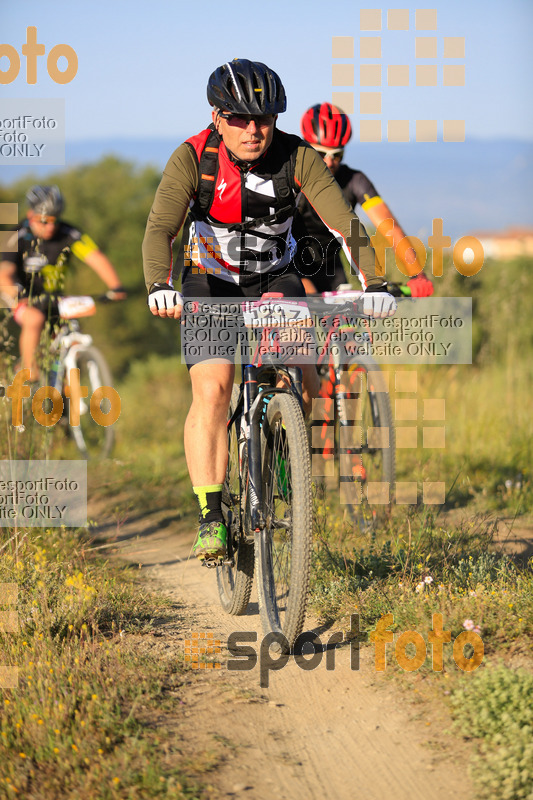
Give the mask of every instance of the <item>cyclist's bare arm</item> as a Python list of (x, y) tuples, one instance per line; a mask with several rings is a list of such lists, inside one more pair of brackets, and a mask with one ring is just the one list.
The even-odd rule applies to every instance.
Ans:
[(87, 254), (84, 258), (85, 263), (93, 270), (113, 294), (113, 299), (120, 300), (126, 298), (127, 294), (122, 288), (120, 279), (114, 267), (106, 255), (98, 249), (96, 249)]
[[(402, 272), (409, 278), (408, 283), (411, 287), (413, 296), (430, 296), (433, 292), (432, 282), (426, 277), (413, 247), (409, 245), (407, 236), (389, 208), (380, 197), (376, 196), (363, 203), (362, 207), (376, 228), (376, 237), (373, 241), (379, 252), (379, 236), (386, 237), (389, 241), (388, 246), (392, 246), (396, 256), (402, 265)], [(385, 264), (385, 253), (377, 254)]]
[(16, 270), (15, 266), (12, 262), (6, 261), (0, 261), (0, 300), (7, 305), (16, 304), (18, 296), (18, 288), (14, 279), (15, 278)]
[[(377, 230), (382, 224), (382, 234), (386, 236), (395, 252), (399, 244), (406, 235), (399, 223), (390, 209), (380, 197), (376, 197), (364, 203), (362, 207)], [(417, 258), (415, 250), (411, 247), (402, 247), (398, 252), (398, 256), (404, 267), (405, 275), (411, 277), (416, 275), (421, 272), (422, 268)], [(385, 225), (386, 221), (390, 224)]]

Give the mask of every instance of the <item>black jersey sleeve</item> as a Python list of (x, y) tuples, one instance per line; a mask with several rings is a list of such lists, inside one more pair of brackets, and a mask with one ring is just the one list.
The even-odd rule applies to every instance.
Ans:
[(335, 175), (335, 177), (341, 188), (346, 199), (352, 207), (359, 205), (364, 208), (365, 203), (369, 200), (379, 197), (379, 193), (368, 177), (361, 171), (352, 169), (343, 164), (341, 164)]

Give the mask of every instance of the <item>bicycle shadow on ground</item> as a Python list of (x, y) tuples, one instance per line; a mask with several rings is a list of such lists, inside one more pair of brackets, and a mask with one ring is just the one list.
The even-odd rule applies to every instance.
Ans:
[(173, 524), (182, 520), (183, 516), (178, 511), (156, 520), (153, 524), (141, 529), (136, 528), (130, 532), (124, 529), (151, 517), (156, 517), (169, 510), (167, 509), (156, 511), (153, 510), (141, 512), (133, 515), (127, 515), (122, 519), (116, 517), (97, 524), (90, 529), (97, 540), (114, 541), (119, 543), (138, 538), (145, 538), (166, 528)]

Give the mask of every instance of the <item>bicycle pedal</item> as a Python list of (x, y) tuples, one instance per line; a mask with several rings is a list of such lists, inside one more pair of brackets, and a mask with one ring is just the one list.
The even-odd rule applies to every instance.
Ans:
[(201, 564), (209, 569), (216, 568), (217, 566), (221, 566), (224, 562), (221, 557), (217, 556), (208, 556), (201, 560)]
[(229, 558), (222, 561), (221, 564), (228, 566), (234, 567), (235, 566), (235, 562), (233, 558)]

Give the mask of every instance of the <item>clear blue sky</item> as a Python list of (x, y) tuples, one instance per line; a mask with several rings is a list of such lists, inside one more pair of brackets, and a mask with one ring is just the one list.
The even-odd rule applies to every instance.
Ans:
[[(301, 115), (309, 105), (331, 98), (332, 36), (355, 36), (356, 45), (354, 63), (356, 111), (351, 120), (358, 127), (359, 58), (358, 48), (360, 9), (383, 9), (382, 56), (380, 64), (409, 64), (412, 74), (415, 63), (414, 36), (437, 36), (438, 42), (439, 88), (416, 88), (412, 79), (409, 88), (383, 88), (382, 119), (465, 119), (467, 137), (509, 137), (533, 140), (532, 68), (533, 0), (451, 0), (409, 4), (409, 31), (386, 31), (386, 10), (406, 7), (405, 3), (387, 4), (350, 0), (327, 3), (304, 0), (275, 0), (251, 4), (205, 0), (197, 4), (168, 0), (50, 0), (45, 3), (32, 0), (9, 4), (4, 0), (0, 14), (0, 41), (14, 46), (20, 52), (29, 25), (37, 27), (39, 41), (49, 50), (57, 43), (67, 43), (76, 50), (79, 60), (79, 73), (69, 85), (57, 85), (48, 77), (44, 58), (40, 58), (37, 85), (26, 85), (24, 62), (17, 80), (0, 88), (0, 97), (65, 97), (68, 140), (126, 137), (181, 137), (200, 130), (210, 118), (205, 93), (206, 80), (214, 68), (235, 56), (264, 61), (278, 71), (287, 89), (288, 109), (279, 127), (296, 133)], [(466, 75), (466, 87), (442, 87), (442, 37), (465, 37), (466, 53), (463, 61)], [(414, 13), (417, 8), (437, 9), (438, 31), (414, 31)], [(2, 58), (0, 67), (7, 68), (7, 58)], [(378, 31), (361, 35), (378, 36)]]

